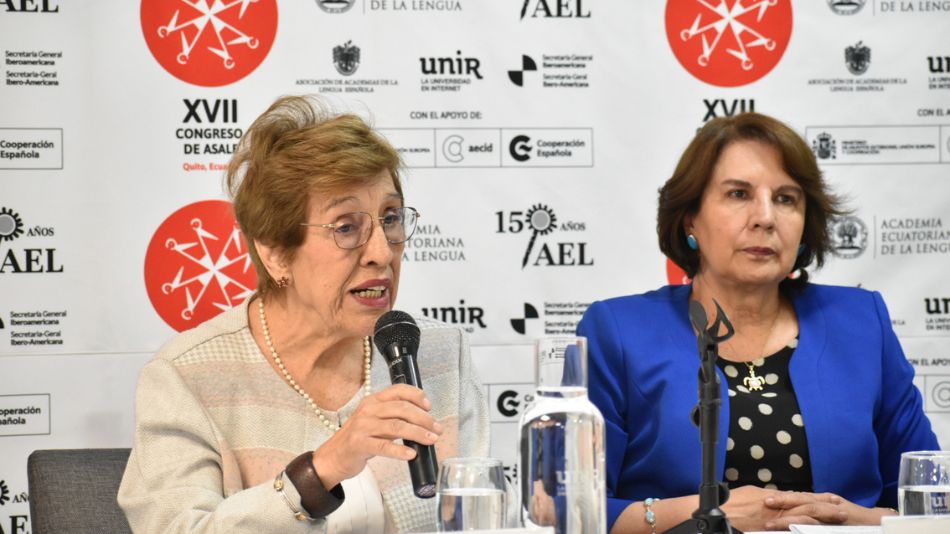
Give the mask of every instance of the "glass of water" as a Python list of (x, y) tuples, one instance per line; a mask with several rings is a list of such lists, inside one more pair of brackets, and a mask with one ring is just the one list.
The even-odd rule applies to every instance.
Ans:
[(440, 531), (452, 531), (494, 529), (504, 528), (507, 506), (505, 478), (501, 460), (492, 458), (450, 458), (440, 461), (440, 471), (437, 483), (437, 523)]
[(898, 485), (900, 515), (935, 515), (950, 514), (950, 451), (918, 451), (902, 453), (901, 458)]

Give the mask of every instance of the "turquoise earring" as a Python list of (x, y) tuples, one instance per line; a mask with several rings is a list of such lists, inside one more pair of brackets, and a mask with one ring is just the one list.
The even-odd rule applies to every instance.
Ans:
[(686, 238), (687, 244), (690, 249), (694, 251), (697, 251), (699, 247), (696, 239), (694, 235), (690, 234), (688, 234)]

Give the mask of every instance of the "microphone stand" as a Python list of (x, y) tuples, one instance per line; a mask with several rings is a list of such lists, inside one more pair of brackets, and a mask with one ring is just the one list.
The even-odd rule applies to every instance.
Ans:
[[(719, 411), (721, 404), (720, 386), (715, 363), (718, 358), (718, 344), (730, 338), (736, 331), (718, 302), (714, 300), (717, 314), (712, 326), (707, 329), (708, 319), (703, 306), (697, 301), (691, 301), (689, 308), (690, 321), (697, 332), (697, 341), (701, 363), (699, 374), (699, 401), (691, 416), (693, 423), (699, 427), (702, 450), (702, 478), (699, 490), (699, 507), (693, 514), (691, 518), (668, 530), (663, 534), (743, 534), (737, 529), (733, 528), (720, 506), (728, 501), (729, 491), (727, 485), (716, 479), (716, 446), (719, 429)], [(719, 337), (718, 332), (723, 325), (727, 331)]]

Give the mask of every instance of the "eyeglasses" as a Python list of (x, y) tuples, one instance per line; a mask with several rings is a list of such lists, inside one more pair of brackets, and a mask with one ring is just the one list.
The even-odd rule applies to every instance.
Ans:
[(412, 207), (393, 208), (381, 216), (375, 217), (365, 212), (353, 212), (342, 215), (334, 223), (322, 224), (300, 223), (302, 226), (328, 228), (333, 230), (332, 236), (337, 246), (342, 249), (356, 249), (367, 243), (372, 233), (374, 219), (378, 220), (387, 241), (391, 244), (398, 244), (406, 242), (413, 235), (420, 214)]

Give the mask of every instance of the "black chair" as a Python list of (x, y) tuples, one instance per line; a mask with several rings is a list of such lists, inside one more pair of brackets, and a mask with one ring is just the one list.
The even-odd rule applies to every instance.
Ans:
[(132, 533), (116, 498), (120, 482), (131, 450), (126, 449), (92, 449), (36, 450), (28, 457), (28, 479), (32, 534), (87, 533)]

